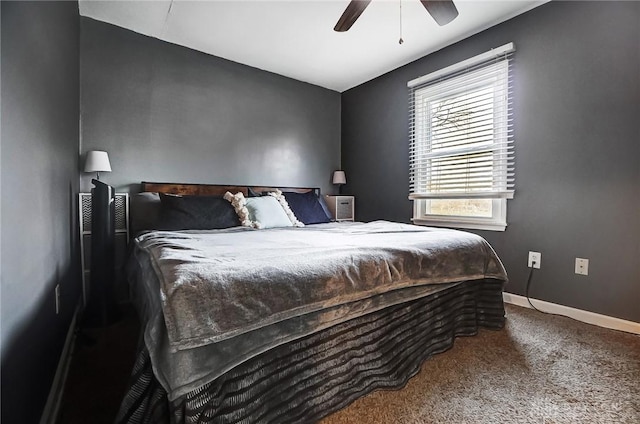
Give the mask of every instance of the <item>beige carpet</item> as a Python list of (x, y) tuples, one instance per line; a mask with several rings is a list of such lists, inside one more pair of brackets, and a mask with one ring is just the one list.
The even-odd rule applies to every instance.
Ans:
[(542, 314), (529, 309), (508, 305), (506, 328), (500, 331), (483, 330), (475, 337), (458, 338), (453, 348), (426, 361), (421, 370), (402, 390), (374, 392), (323, 420), (321, 424), (372, 423), (400, 423), (404, 424), (443, 423), (640, 423), (640, 336), (609, 330), (575, 321), (568, 318)]

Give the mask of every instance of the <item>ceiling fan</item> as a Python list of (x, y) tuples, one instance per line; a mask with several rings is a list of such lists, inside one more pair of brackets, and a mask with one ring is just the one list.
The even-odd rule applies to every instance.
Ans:
[[(422, 4), (440, 26), (446, 25), (458, 16), (458, 11), (452, 0), (419, 0)], [(334, 31), (341, 32), (348, 31), (363, 12), (372, 0), (351, 0), (334, 28)]]

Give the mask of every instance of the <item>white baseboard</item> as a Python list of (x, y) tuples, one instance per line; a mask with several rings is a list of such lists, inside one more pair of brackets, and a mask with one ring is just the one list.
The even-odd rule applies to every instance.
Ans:
[[(640, 335), (640, 323), (634, 322), (573, 308), (536, 299), (530, 298), (532, 304), (538, 309), (542, 311), (565, 316), (590, 324), (596, 325), (602, 327), (631, 333)], [(526, 297), (504, 292), (503, 295), (504, 302), (524, 307), (531, 308)]]
[(75, 330), (81, 304), (79, 299), (73, 315), (67, 334), (62, 352), (58, 364), (57, 368), (45, 406), (40, 420), (40, 424), (54, 424), (56, 423), (67, 378), (71, 362), (73, 350), (75, 344), (76, 336)]

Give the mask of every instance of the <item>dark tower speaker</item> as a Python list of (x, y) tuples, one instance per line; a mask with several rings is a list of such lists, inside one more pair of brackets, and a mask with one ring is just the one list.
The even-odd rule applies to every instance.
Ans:
[(96, 179), (92, 179), (93, 185), (91, 202), (91, 242), (90, 295), (85, 314), (85, 325), (90, 326), (105, 326), (115, 322), (120, 318), (119, 308), (116, 301), (114, 288), (115, 268), (115, 193), (114, 188)]

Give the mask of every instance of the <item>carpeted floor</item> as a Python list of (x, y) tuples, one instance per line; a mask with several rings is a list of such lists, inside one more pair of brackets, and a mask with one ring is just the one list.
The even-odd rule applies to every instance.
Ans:
[[(376, 391), (323, 420), (321, 424), (343, 424), (510, 423), (640, 423), (640, 336), (600, 328), (561, 317), (541, 314), (528, 309), (507, 305), (507, 321), (505, 329), (500, 331), (483, 330), (476, 336), (457, 339), (452, 349), (425, 362), (419, 374), (412, 378), (404, 389), (397, 391)], [(58, 424), (111, 423), (125, 387), (133, 359), (137, 328), (135, 316), (130, 317), (95, 334), (98, 343), (90, 346), (79, 344), (75, 352)]]
[(323, 420), (322, 424), (371, 423), (400, 423), (404, 424), (451, 423), (640, 423), (640, 336), (609, 330), (575, 321), (568, 318), (541, 314), (533, 310), (507, 305), (507, 324), (503, 331), (482, 330), (477, 337), (458, 338), (452, 349), (425, 362), (420, 372), (401, 391), (378, 391), (356, 401), (348, 407)]
[(128, 382), (135, 357), (135, 349), (138, 341), (139, 323), (134, 310), (130, 307), (122, 307), (122, 319), (115, 323), (101, 328), (84, 329), (77, 337), (58, 417), (57, 424), (109, 424), (113, 423)]

